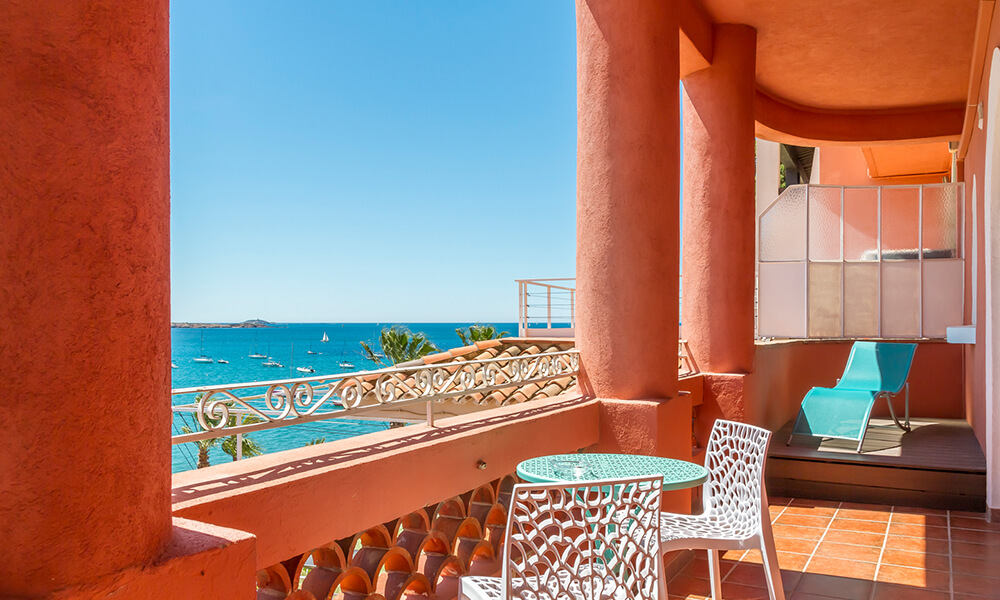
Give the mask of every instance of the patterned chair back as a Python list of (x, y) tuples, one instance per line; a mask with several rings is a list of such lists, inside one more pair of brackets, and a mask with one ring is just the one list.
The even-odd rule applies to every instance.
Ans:
[(703, 501), (706, 514), (734, 526), (738, 532), (745, 533), (745, 538), (754, 535), (760, 530), (764, 489), (764, 469), (771, 432), (755, 426), (720, 419), (715, 422), (706, 451), (705, 467), (710, 472), (703, 489)]
[(504, 544), (503, 582), (509, 600), (562, 600), (610, 598), (636, 600), (657, 600), (661, 593), (660, 500), (662, 481), (660, 477), (577, 482), (570, 488), (567, 483), (515, 485)]

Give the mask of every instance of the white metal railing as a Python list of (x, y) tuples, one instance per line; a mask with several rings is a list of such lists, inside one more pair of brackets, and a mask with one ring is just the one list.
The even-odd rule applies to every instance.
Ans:
[[(201, 394), (196, 402), (172, 406), (175, 412), (192, 413), (202, 430), (172, 436), (174, 445), (335, 418), (354, 418), (393, 408), (422, 403), (426, 403), (426, 423), (433, 425), (433, 402), (449, 399), (459, 402), (475, 401), (484, 404), (490, 392), (577, 375), (579, 371), (579, 355), (576, 349), (489, 359), (452, 362), (413, 367), (391, 368), (353, 373), (259, 382), (192, 387), (172, 390), (173, 397)], [(241, 424), (242, 416), (252, 416), (257, 422)]]
[(557, 278), (553, 279), (532, 279), (516, 280), (518, 287), (519, 306), (518, 327), (520, 337), (571, 337), (575, 335), (576, 319), (576, 299), (575, 278)]

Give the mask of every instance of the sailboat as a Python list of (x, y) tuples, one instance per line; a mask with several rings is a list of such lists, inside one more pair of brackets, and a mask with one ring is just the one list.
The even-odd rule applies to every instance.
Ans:
[(212, 363), (214, 362), (212, 358), (208, 357), (204, 354), (204, 330), (202, 330), (201, 335), (201, 356), (193, 359), (194, 362), (199, 363)]
[(320, 354), (314, 350), (313, 349), (313, 344), (314, 343), (310, 342), (310, 347), (307, 351), (307, 354), (311, 354), (313, 355)]
[(257, 359), (262, 359), (267, 358), (267, 356), (259, 353), (256, 349), (257, 334), (255, 331), (253, 345), (251, 353), (248, 358)]
[(346, 351), (346, 340), (342, 348), (341, 355), (341, 359), (338, 363), (339, 367), (346, 369), (353, 368), (356, 366), (354, 364), (344, 358), (344, 355)]
[(325, 343), (329, 342), (329, 338), (326, 332), (325, 331), (321, 339), (322, 344), (323, 343)]
[(283, 365), (273, 359), (270, 355), (270, 344), (268, 344), (268, 354), (266, 362), (261, 363), (263, 367), (283, 367)]

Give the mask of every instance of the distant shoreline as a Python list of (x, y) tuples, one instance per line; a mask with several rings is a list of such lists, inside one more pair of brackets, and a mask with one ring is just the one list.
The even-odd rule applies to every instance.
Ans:
[(195, 323), (187, 322), (171, 323), (171, 328), (267, 328), (275, 325), (269, 322), (258, 319), (254, 319), (238, 323)]

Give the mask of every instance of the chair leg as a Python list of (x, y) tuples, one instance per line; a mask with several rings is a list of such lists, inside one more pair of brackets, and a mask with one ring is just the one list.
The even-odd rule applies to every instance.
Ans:
[(761, 552), (769, 593), (771, 600), (784, 600), (784, 596), (782, 580), (774, 543), (772, 534), (770, 536), (770, 527), (761, 534)]
[(712, 590), (712, 596), (713, 600), (722, 600), (721, 585), (722, 577), (720, 569), (720, 554), (719, 550), (713, 549), (708, 549), (708, 556), (710, 580)]

